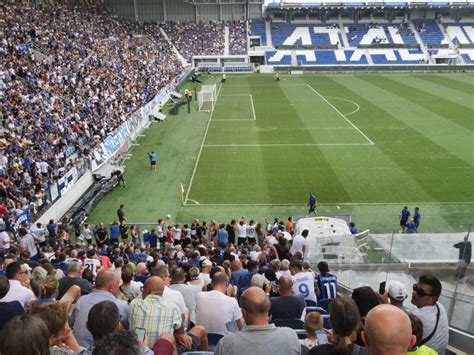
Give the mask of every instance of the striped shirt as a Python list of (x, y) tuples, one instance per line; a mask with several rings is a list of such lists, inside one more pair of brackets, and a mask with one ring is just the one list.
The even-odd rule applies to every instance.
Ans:
[(166, 301), (162, 297), (155, 295), (148, 295), (144, 300), (140, 299), (136, 299), (131, 302), (129, 314), (130, 329), (133, 330), (136, 328), (144, 328), (152, 348), (160, 335), (165, 333), (172, 334), (174, 330), (180, 328), (182, 319), (179, 308), (176, 304)]

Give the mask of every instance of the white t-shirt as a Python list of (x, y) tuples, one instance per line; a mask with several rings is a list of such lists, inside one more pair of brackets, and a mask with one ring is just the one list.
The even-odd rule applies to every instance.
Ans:
[(249, 225), (247, 228), (247, 237), (250, 238), (254, 239), (255, 237), (255, 232), (256, 226), (254, 225)]
[(235, 298), (227, 296), (221, 292), (213, 290), (208, 292), (201, 292), (196, 295), (196, 325), (204, 326), (207, 331), (211, 333), (227, 334), (226, 323), (242, 319), (242, 312)]
[(92, 272), (95, 277), (97, 275), (97, 271), (101, 266), (101, 264), (99, 260), (97, 259), (85, 258), (84, 261), (84, 266), (89, 266), (89, 268)]
[[(425, 345), (435, 350), (442, 355), (444, 354), (449, 341), (449, 335), (448, 320), (444, 306), (438, 302), (438, 304), (440, 311), (440, 315), (437, 328), (435, 333), (433, 336)], [(420, 318), (423, 324), (423, 339), (427, 338), (433, 331), (436, 324), (437, 310), (436, 305), (428, 306), (420, 308), (410, 309), (409, 311)]]
[(37, 241), (40, 243), (43, 243), (46, 239), (45, 234), (46, 236), (45, 230), (43, 228), (39, 228), (33, 232)]
[(10, 288), (8, 292), (5, 297), (0, 300), (2, 302), (19, 301), (24, 308), (29, 308), (31, 303), (35, 298), (34, 293), (30, 289), (23, 286), (20, 281), (16, 280), (9, 280)]
[(244, 223), (243, 225), (237, 224), (237, 230), (238, 238), (246, 238), (247, 232), (247, 225)]
[(306, 299), (311, 300), (317, 302), (315, 291), (315, 278), (311, 272), (302, 272), (292, 276), (293, 284), (292, 291), (293, 289), (293, 294), (302, 296)]
[(204, 273), (200, 273), (198, 277), (199, 279), (203, 281), (204, 287), (211, 283), (211, 279), (209, 274)]
[(303, 246), (307, 246), (308, 244), (306, 239), (301, 235), (296, 235), (293, 240), (293, 242), (290, 251), (291, 254), (294, 255), (298, 252), (302, 253), (303, 255)]
[(285, 271), (280, 271), (276, 272), (276, 276), (278, 280), (281, 276), (286, 275), (291, 276), (291, 274), (290, 270), (283, 270)]
[(7, 232), (3, 231), (4, 232), (0, 232), (0, 248), (5, 249), (10, 249), (10, 241), (11, 241), (9, 236)]
[(174, 231), (174, 240), (181, 240), (181, 238), (182, 230), (179, 228), (175, 228)]
[(186, 307), (184, 299), (181, 293), (178, 291), (170, 289), (168, 286), (165, 286), (163, 294), (163, 299), (171, 303), (173, 303), (177, 305), (179, 309), (181, 314), (185, 314)]
[(186, 306), (189, 310), (190, 315), (189, 317), (191, 322), (196, 323), (195, 311), (196, 303), (196, 295), (202, 291), (202, 285), (177, 284), (175, 284), (170, 286), (171, 289), (179, 292), (182, 294)]
[(30, 253), (30, 257), (36, 256), (38, 252), (36, 246), (34, 238), (32, 234), (26, 234), (25, 236), (21, 237), (20, 244), (21, 247), (25, 249)]
[(285, 231), (283, 231), (281, 232), (284, 238), (285, 239), (289, 241), (293, 240), (292, 239), (292, 238), (291, 234)]

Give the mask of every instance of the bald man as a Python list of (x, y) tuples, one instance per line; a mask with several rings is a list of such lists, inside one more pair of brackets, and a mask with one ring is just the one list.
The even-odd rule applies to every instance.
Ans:
[[(204, 328), (196, 326), (187, 334), (182, 323), (181, 313), (178, 306), (172, 302), (166, 301), (163, 297), (165, 286), (163, 279), (157, 276), (152, 276), (145, 281), (142, 294), (142, 299), (134, 299), (130, 304), (130, 326), (131, 330), (138, 328), (145, 328), (150, 346), (153, 347), (158, 338), (164, 334), (173, 334), (179, 347), (182, 352), (186, 350), (199, 350), (203, 351), (207, 350), (207, 333)], [(153, 348), (155, 351), (160, 349)]]
[(242, 331), (234, 333), (229, 333), (220, 340), (215, 349), (214, 353), (218, 355), (224, 355), (257, 354), (261, 355), (288, 354), (301, 354), (301, 349), (298, 338), (294, 330), (284, 327), (278, 327), (268, 322), (268, 314), (270, 307), (270, 302), (262, 289), (257, 287), (249, 287), (242, 295), (240, 300), (243, 314), (246, 324)]
[(274, 297), (270, 298), (271, 306), (270, 314), (273, 320), (277, 319), (286, 318), (299, 318), (304, 321), (306, 304), (303, 296), (299, 295), (294, 295), (292, 289), (293, 285), (292, 276), (284, 275), (279, 278), (278, 285), (279, 297)]
[(116, 296), (119, 291), (120, 278), (115, 272), (108, 270), (104, 271), (98, 272), (96, 279), (94, 291), (87, 295), (80, 297), (74, 309), (73, 316), (73, 324), (74, 334), (79, 344), (87, 349), (91, 347), (93, 343), (93, 338), (86, 325), (90, 309), (96, 304), (103, 301), (113, 301), (117, 306), (121, 316), (121, 321), (125, 327), (128, 327), (128, 316), (129, 312), (127, 302), (117, 299)]
[(362, 332), (362, 338), (367, 347), (370, 354), (385, 355), (405, 355), (416, 343), (416, 336), (412, 335), (411, 323), (407, 314), (400, 309), (391, 305), (384, 304), (375, 307), (367, 314), (365, 324), (365, 331)]

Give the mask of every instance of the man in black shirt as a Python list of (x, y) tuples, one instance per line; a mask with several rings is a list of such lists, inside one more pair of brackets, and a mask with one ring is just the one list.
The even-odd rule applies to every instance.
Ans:
[(120, 205), (118, 210), (117, 211), (117, 216), (119, 220), (120, 224), (121, 223), (126, 220), (124, 209), (124, 205), (122, 205), (124, 204)]
[(105, 244), (107, 244), (109, 237), (107, 232), (105, 228), (103, 223), (101, 223), (97, 229), (96, 232), (96, 238), (97, 246), (99, 247), (101, 247)]
[(78, 261), (71, 261), (68, 265), (67, 271), (67, 275), (59, 280), (58, 295), (57, 299), (61, 299), (71, 286), (76, 285), (80, 287), (81, 291), (81, 296), (87, 295), (92, 292), (92, 287), (90, 283), (85, 279), (81, 278), (80, 269), (81, 271), (81, 263)]
[(471, 243), (468, 239), (468, 236), (466, 236), (463, 241), (453, 245), (453, 247), (459, 249), (458, 266), (455, 276), (462, 283), (464, 282), (465, 274), (468, 267), (471, 262), (472, 248)]

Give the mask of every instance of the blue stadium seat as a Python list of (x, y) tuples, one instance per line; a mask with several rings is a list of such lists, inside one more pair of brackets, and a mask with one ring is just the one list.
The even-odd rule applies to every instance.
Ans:
[(318, 307), (320, 307), (327, 311), (329, 310), (330, 303), (334, 300), (332, 299), (320, 299), (322, 300), (318, 300)]
[(295, 331), (298, 337), (298, 339), (305, 339), (307, 338), (307, 334), (305, 330), (303, 329), (296, 329)]
[(307, 307), (316, 307), (317, 305), (317, 303), (311, 300), (307, 299), (305, 300), (306, 306)]
[(425, 20), (427, 21), (419, 20), (413, 20), (415, 26), (424, 44), (428, 46), (438, 45), (441, 44), (444, 39), (444, 35), (439, 28), (437, 23), (433, 20)]
[(208, 341), (208, 344), (211, 346), (213, 346), (217, 345), (217, 344), (224, 335), (223, 334), (213, 333), (208, 333), (207, 337)]
[(323, 318), (323, 327), (326, 329), (332, 329), (332, 326), (330, 322), (330, 316), (328, 315), (324, 315), (322, 316)]
[(261, 38), (261, 45), (265, 46), (266, 45), (267, 45), (266, 31), (265, 26), (265, 20), (263, 19), (253, 19), (252, 22), (252, 36), (260, 36)]

